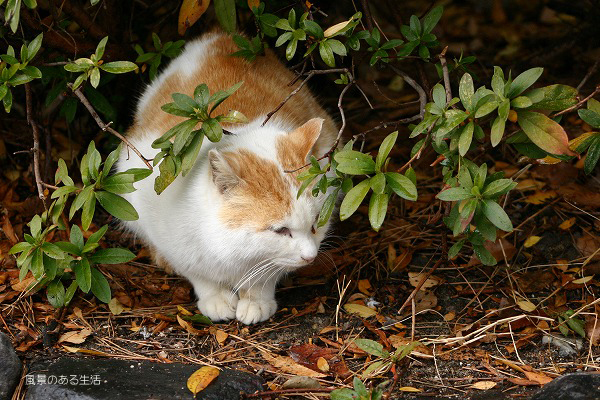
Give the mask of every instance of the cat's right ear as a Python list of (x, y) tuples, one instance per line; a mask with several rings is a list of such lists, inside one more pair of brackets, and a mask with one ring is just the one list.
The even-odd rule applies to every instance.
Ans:
[(208, 156), (209, 164), (213, 181), (220, 193), (226, 195), (235, 187), (240, 183), (240, 179), (235, 172), (224, 155), (217, 150), (213, 149), (209, 151)]

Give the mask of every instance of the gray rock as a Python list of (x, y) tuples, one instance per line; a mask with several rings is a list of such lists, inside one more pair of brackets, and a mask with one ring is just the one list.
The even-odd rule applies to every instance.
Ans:
[[(57, 360), (32, 363), (26, 381), (27, 392), (26, 400), (116, 400), (120, 399), (137, 400), (194, 399), (193, 395), (186, 387), (189, 376), (201, 367), (196, 365), (172, 364), (163, 364), (144, 361), (100, 360), (73, 358), (62, 358)], [(250, 393), (262, 390), (262, 379), (256, 375), (225, 368), (211, 384), (197, 395), (196, 399), (209, 400), (238, 400), (241, 392)]]
[(4, 333), (0, 332), (0, 400), (10, 399), (15, 388), (20, 378), (22, 365), (8, 337)]
[(532, 396), (531, 400), (595, 400), (600, 399), (600, 373), (574, 373), (561, 376), (555, 379), (546, 385)]

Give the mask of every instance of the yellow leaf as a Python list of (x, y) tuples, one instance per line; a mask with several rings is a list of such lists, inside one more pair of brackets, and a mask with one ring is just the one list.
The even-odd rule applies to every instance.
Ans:
[(220, 370), (214, 367), (210, 366), (203, 366), (192, 374), (188, 379), (187, 384), (187, 388), (195, 395), (206, 388), (212, 381), (218, 377)]
[(497, 384), (497, 382), (489, 381), (478, 381), (470, 386), (470, 388), (481, 390), (488, 390), (495, 387)]
[(548, 191), (544, 192), (539, 191), (527, 197), (525, 200), (526, 203), (535, 204), (542, 204), (546, 202), (548, 200), (554, 198), (558, 196), (557, 192), (553, 190)]
[(576, 284), (583, 284), (588, 282), (594, 278), (594, 275), (590, 275), (592, 276), (588, 276), (577, 279), (572, 281), (571, 283)]
[(215, 335), (215, 337), (217, 341), (220, 345), (223, 345), (225, 341), (228, 337), (229, 335), (225, 332), (222, 330), (216, 330)]
[(317, 360), (317, 366), (320, 370), (324, 372), (328, 372), (330, 367), (327, 361), (324, 357), (319, 357)]
[(536, 306), (531, 302), (527, 300), (520, 300), (522, 301), (518, 301), (517, 304), (521, 309), (525, 311), (530, 312), (534, 311), (536, 308)]
[(116, 297), (113, 297), (109, 303), (109, 308), (113, 315), (118, 315), (122, 313), (125, 309), (125, 308), (122, 303), (120, 303)]
[(423, 390), (418, 388), (412, 387), (401, 387), (397, 390), (405, 392), (422, 392)]
[(182, 327), (189, 333), (195, 335), (199, 335), (200, 331), (194, 328), (191, 323), (188, 322), (184, 320), (178, 315), (176, 317), (179, 324)]
[(279, 369), (283, 372), (295, 375), (302, 376), (306, 376), (316, 378), (322, 378), (328, 376), (303, 366), (299, 364), (290, 357), (284, 356), (273, 356), (268, 353), (263, 351), (261, 353), (264, 359), (270, 364), (275, 367)]
[(372, 290), (372, 287), (368, 279), (363, 279), (358, 281), (358, 287), (359, 291), (368, 296), (370, 296), (372, 293), (371, 288)]
[(184, 0), (180, 9), (178, 21), (178, 32), (181, 36), (186, 32), (187, 28), (191, 27), (203, 14), (206, 10), (210, 4), (210, 0)]
[(352, 18), (348, 20), (334, 25), (330, 27), (324, 31), (324, 37), (328, 37), (332, 36), (338, 32), (346, 27), (352, 20)]
[(524, 244), (525, 249), (526, 248), (529, 248), (533, 246), (540, 241), (541, 237), (537, 236), (531, 236), (527, 238)]
[(572, 217), (572, 218), (566, 220), (562, 222), (559, 226), (560, 229), (566, 230), (570, 229), (575, 223), (576, 221), (576, 217)]
[(574, 151), (575, 151), (580, 144), (591, 136), (596, 135), (599, 133), (597, 132), (586, 132), (588, 133), (584, 133), (576, 138), (571, 140), (569, 143), (569, 148)]
[(180, 305), (177, 306), (178, 312), (179, 314), (187, 316), (192, 316), (193, 314), (193, 313), (189, 311)]
[(344, 308), (347, 312), (351, 314), (355, 314), (363, 318), (367, 318), (376, 315), (377, 313), (376, 311), (370, 308), (363, 305), (357, 304), (346, 304), (345, 303)]

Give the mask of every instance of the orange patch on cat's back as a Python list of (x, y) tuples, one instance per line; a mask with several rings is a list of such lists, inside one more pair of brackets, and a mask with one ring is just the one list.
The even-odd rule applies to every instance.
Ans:
[(278, 167), (274, 162), (260, 157), (247, 150), (222, 153), (242, 181), (227, 196), (219, 215), (222, 221), (230, 228), (239, 228), (245, 226), (250, 226), (257, 230), (264, 230), (291, 213), (292, 200), (289, 188)]

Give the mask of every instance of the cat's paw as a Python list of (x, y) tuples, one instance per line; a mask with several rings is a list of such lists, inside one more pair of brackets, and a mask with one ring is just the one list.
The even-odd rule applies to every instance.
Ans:
[(227, 321), (236, 318), (236, 309), (239, 300), (237, 295), (227, 291), (223, 291), (209, 297), (209, 296), (199, 299), (197, 305), (201, 313), (209, 318), (213, 321)]
[(248, 325), (267, 320), (277, 311), (277, 304), (275, 300), (257, 300), (246, 298), (241, 298), (237, 304), (236, 318), (241, 322)]

